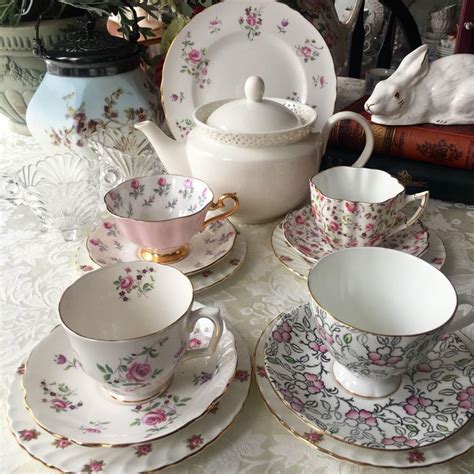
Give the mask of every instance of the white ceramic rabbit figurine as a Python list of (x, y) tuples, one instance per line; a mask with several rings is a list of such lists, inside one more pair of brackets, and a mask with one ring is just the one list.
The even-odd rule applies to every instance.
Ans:
[(445, 57), (428, 64), (428, 45), (422, 45), (404, 58), (398, 68), (391, 77), (377, 84), (372, 94), (365, 103), (365, 110), (372, 114), (372, 121), (379, 124), (390, 125), (406, 125), (420, 123), (430, 123), (443, 125), (458, 124), (474, 124), (474, 54), (458, 54)]

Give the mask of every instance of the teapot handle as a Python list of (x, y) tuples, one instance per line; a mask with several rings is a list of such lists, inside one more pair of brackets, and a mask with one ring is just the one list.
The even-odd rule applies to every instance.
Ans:
[(350, 111), (343, 111), (335, 114), (330, 117), (329, 118), (324, 125), (321, 134), (321, 156), (325, 153), (330, 132), (333, 126), (340, 121), (350, 119), (354, 120), (360, 124), (364, 131), (366, 139), (365, 146), (362, 152), (356, 162), (351, 166), (358, 167), (363, 167), (367, 162), (371, 156), (374, 146), (374, 138), (373, 133), (368, 121), (358, 114)]

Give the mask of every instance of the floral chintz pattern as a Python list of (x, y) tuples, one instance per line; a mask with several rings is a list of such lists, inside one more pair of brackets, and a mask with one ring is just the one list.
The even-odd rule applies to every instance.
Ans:
[(76, 389), (71, 388), (67, 384), (54, 382), (48, 383), (43, 379), (41, 382), (41, 387), (43, 394), (42, 402), (49, 405), (51, 409), (58, 413), (78, 409), (83, 405), (82, 401), (75, 400), (77, 393)]
[(186, 138), (187, 136), (194, 127), (195, 125), (192, 119), (186, 118), (175, 122), (175, 124), (179, 132), (180, 137), (182, 138)]
[[(330, 333), (317, 327), (310, 306), (304, 305), (292, 311), (274, 327), (266, 342), (265, 349), (265, 365), (271, 382), (279, 395), (300, 417), (335, 437), (360, 446), (389, 450), (407, 449), (414, 462), (420, 462), (415, 459), (417, 451), (412, 450), (445, 439), (468, 422), (472, 413), (471, 396), (474, 392), (474, 364), (465, 346), (457, 338), (452, 336), (439, 340), (435, 348), (411, 371), (402, 375), (402, 383), (397, 392), (385, 398), (371, 399), (357, 398), (340, 388), (332, 377), (332, 362), (329, 355), (333, 346), (341, 344), (352, 352), (350, 336), (344, 341), (337, 341), (348, 334)], [(374, 359), (377, 367), (397, 362), (397, 353), (392, 347), (389, 351), (380, 351)], [(469, 399), (469, 403), (460, 404)]]
[(246, 32), (248, 40), (253, 41), (255, 37), (261, 36), (261, 27), (263, 23), (262, 14), (263, 7), (255, 7), (249, 6), (244, 10), (244, 15), (240, 17), (238, 21), (242, 29)]
[(96, 366), (102, 375), (103, 380), (112, 388), (120, 388), (121, 391), (132, 392), (145, 388), (153, 384), (154, 379), (163, 372), (163, 368), (153, 367), (155, 365), (152, 361), (159, 357), (159, 348), (163, 347), (168, 340), (168, 338), (157, 340), (153, 345), (143, 347), (140, 352), (134, 353), (127, 357), (121, 357), (113, 369), (108, 363), (96, 364)]
[(209, 21), (209, 26), (210, 34), (220, 33), (222, 26), (222, 21), (216, 17), (215, 18)]
[(175, 93), (171, 94), (170, 99), (172, 102), (176, 102), (180, 104), (182, 103), (185, 98), (185, 97), (184, 93), (180, 91), (179, 93)]
[(180, 72), (191, 76), (195, 82), (201, 89), (208, 85), (212, 82), (208, 75), (209, 59), (206, 58), (206, 48), (197, 48), (192, 38), (191, 32), (188, 31), (183, 42), (182, 41), (181, 57), (183, 60), (183, 64), (181, 67)]
[(303, 58), (304, 63), (315, 61), (319, 55), (319, 51), (324, 49), (323, 46), (317, 46), (317, 43), (315, 39), (306, 39), (303, 45), (296, 45), (295, 48), (297, 55)]
[(289, 23), (288, 19), (285, 19), (285, 18), (281, 20), (280, 24), (277, 25), (277, 29), (279, 33), (286, 34)]
[(134, 296), (140, 297), (145, 296), (155, 288), (154, 283), (155, 281), (153, 275), (154, 271), (153, 267), (148, 266), (143, 268), (137, 268), (133, 273), (131, 268), (127, 267), (124, 270), (124, 275), (120, 274), (113, 283), (118, 293), (120, 299), (125, 302), (130, 301)]

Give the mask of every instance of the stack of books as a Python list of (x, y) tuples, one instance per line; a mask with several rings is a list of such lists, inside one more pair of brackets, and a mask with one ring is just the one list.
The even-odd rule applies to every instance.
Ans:
[[(408, 192), (417, 192), (428, 189), (432, 198), (474, 204), (474, 125), (441, 126), (428, 124), (401, 126), (386, 126), (370, 122), (375, 139), (374, 152), (365, 167), (384, 170), (388, 172), (408, 188)], [(336, 124), (332, 130), (326, 153), (322, 161), (321, 169), (342, 165), (350, 166), (357, 158), (365, 145), (365, 139), (362, 127), (354, 121), (344, 121)], [(363, 116), (370, 121), (370, 115), (362, 109), (367, 97), (362, 97), (346, 108)]]

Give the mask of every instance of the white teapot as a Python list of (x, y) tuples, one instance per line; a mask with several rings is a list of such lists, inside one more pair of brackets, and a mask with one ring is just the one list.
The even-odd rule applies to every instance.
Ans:
[(340, 120), (353, 119), (363, 126), (366, 136), (366, 146), (354, 166), (363, 166), (370, 157), (373, 147), (373, 134), (367, 121), (359, 115), (352, 112), (341, 112), (330, 117), (320, 133), (314, 130), (317, 114), (312, 107), (294, 101), (279, 99), (263, 99), (264, 83), (260, 77), (252, 76), (245, 83), (245, 99), (235, 100), (230, 99), (211, 102), (196, 108), (193, 116), (196, 127), (189, 133), (186, 143), (179, 143), (167, 136), (157, 125), (149, 121), (139, 123), (134, 126), (145, 133), (169, 173), (191, 176), (201, 179), (211, 187), (216, 196), (228, 192), (236, 192), (240, 201), (240, 208), (234, 219), (242, 223), (261, 223), (270, 221), (295, 208), (309, 196), (309, 179), (319, 171), (321, 157), (324, 152), (331, 127)]

